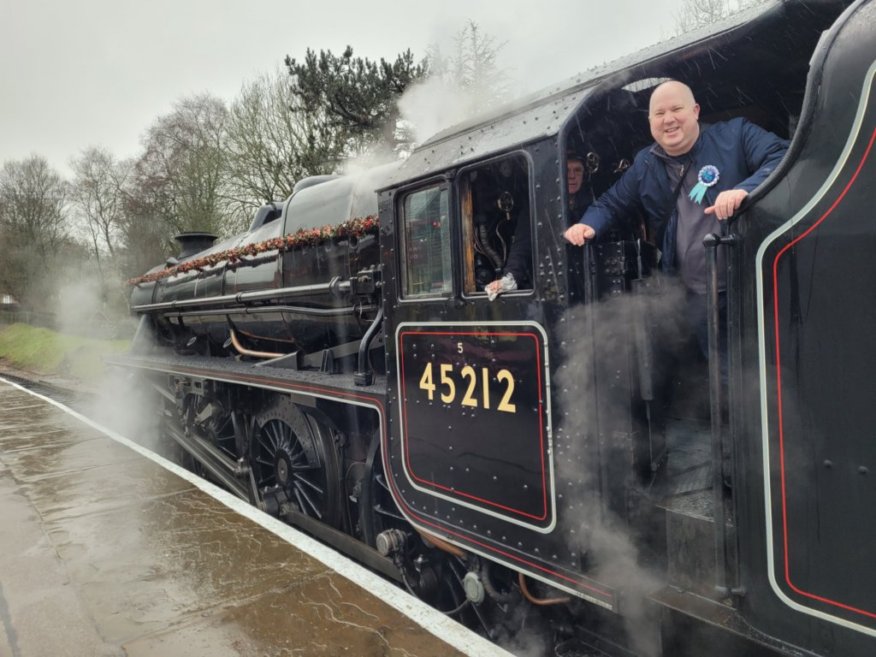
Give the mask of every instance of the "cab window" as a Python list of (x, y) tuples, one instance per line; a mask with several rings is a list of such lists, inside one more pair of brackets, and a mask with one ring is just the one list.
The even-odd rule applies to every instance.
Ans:
[(403, 297), (408, 298), (447, 296), (452, 290), (452, 274), (448, 191), (446, 187), (435, 186), (408, 194), (403, 200), (402, 215), (402, 248), (403, 260), (401, 270), (402, 275)]
[(460, 214), (463, 229), (464, 293), (469, 294), (483, 292), (486, 285), (508, 273), (513, 275), (519, 290), (532, 289), (532, 244), (530, 202), (530, 178), (527, 158), (521, 154), (514, 154), (470, 168), (461, 173), (460, 196)]

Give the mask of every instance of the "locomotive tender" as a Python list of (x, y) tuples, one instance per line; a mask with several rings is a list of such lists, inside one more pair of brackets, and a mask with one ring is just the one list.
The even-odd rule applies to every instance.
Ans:
[[(873, 395), (876, 277), (873, 273), (876, 113), (876, 1), (771, 2), (615, 63), (434, 136), (404, 161), (356, 178), (307, 179), (287, 201), (263, 206), (246, 234), (171, 261), (135, 281), (130, 304), (142, 318), (131, 352), (116, 363), (145, 377), (161, 411), (161, 428), (195, 468), (257, 505), (348, 552), (442, 609), (513, 647), (530, 628), (543, 636), (545, 655), (803, 655), (857, 657), (876, 655), (876, 571), (870, 563), (876, 544), (876, 406)], [(706, 122), (742, 115), (792, 141), (787, 157), (730, 223), (729, 232), (707, 240), (713, 276), (726, 266), (729, 356), (728, 378), (695, 358), (674, 327), (679, 295), (654, 265), (657, 256), (637, 217), (593, 246), (571, 248), (561, 236), (572, 221), (564, 176), (567, 152), (584, 154), (592, 194), (604, 192), (649, 138), (646, 116), (650, 89), (668, 77), (692, 86)], [(501, 272), (518, 230), (531, 233), (531, 281), (491, 302), (482, 289)]]

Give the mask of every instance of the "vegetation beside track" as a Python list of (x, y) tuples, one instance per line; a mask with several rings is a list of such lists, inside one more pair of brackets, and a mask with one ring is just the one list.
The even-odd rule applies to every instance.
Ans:
[(129, 345), (129, 340), (99, 340), (77, 336), (67, 335), (43, 328), (35, 327), (24, 324), (13, 324), (6, 326), (0, 325), (0, 360), (10, 367), (45, 375), (63, 376), (88, 382), (98, 382), (104, 371), (103, 357), (126, 350)]

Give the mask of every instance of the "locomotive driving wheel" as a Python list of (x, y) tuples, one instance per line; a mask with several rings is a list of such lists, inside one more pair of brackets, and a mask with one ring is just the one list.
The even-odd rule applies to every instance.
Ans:
[(195, 432), (217, 447), (230, 458), (235, 459), (239, 456), (236, 444), (236, 435), (231, 412), (227, 411), (225, 406), (216, 398), (205, 396), (187, 395), (184, 400), (181, 411), (183, 427), (186, 431)]
[(281, 399), (256, 416), (256, 427), (252, 440), (250, 461), (258, 495), (265, 509), (273, 513), (280, 513), (285, 505), (290, 505), (292, 509), (334, 527), (340, 526), (342, 517), (342, 499), (337, 451), (331, 431), (310, 415), (304, 413), (289, 399)]

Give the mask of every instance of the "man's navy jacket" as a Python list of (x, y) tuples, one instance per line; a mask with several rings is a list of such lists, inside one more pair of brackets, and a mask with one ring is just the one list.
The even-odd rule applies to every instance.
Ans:
[[(637, 210), (643, 211), (654, 243), (663, 250), (663, 269), (673, 269), (675, 250), (674, 230), (667, 231), (676, 214), (675, 186), (671, 184), (663, 160), (655, 151), (657, 143), (641, 150), (636, 156), (633, 164), (613, 186), (587, 209), (580, 221), (594, 229), (598, 236), (620, 219), (629, 216)], [(750, 192), (760, 185), (776, 167), (787, 151), (788, 142), (742, 118), (738, 118), (714, 124), (701, 124), (699, 137), (688, 155), (692, 160), (691, 167), (697, 172), (706, 165), (713, 165), (719, 170), (719, 181), (708, 189), (703, 204), (704, 208), (712, 205), (720, 192), (730, 189), (740, 189)]]

